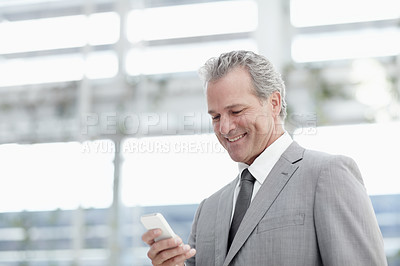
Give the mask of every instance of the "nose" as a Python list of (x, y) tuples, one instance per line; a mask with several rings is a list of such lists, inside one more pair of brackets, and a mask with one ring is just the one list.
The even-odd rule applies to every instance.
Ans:
[(219, 130), (220, 134), (224, 135), (228, 135), (231, 130), (234, 129), (235, 126), (233, 120), (226, 116), (221, 116), (219, 123)]

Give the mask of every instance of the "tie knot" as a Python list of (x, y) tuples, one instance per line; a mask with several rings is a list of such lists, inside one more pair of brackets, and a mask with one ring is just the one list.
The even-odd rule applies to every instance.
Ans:
[(255, 179), (246, 167), (245, 171), (244, 169), (241, 176), (241, 181), (248, 181), (252, 183), (256, 182), (255, 181)]

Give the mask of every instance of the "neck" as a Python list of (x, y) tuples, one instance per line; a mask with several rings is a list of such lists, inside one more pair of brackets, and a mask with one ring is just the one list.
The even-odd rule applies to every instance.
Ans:
[(275, 123), (275, 127), (270, 139), (270, 140), (265, 148), (269, 148), (267, 147), (269, 146), (285, 133), (282, 123), (280, 121), (277, 123)]

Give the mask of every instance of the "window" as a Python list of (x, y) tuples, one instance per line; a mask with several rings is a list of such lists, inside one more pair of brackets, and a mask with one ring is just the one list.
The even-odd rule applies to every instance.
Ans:
[(295, 62), (300, 63), (338, 60), (358, 58), (374, 57), (395, 56), (400, 53), (400, 30), (396, 22), (400, 16), (400, 2), (396, 0), (386, 0), (382, 1), (372, 0), (362, 1), (364, 0), (343, 0), (335, 1), (327, 0), (323, 1), (313, 0), (291, 0), (291, 22), (295, 29), (295, 33), (292, 44), (292, 57)]
[[(193, 37), (244, 32), (251, 32), (255, 30), (257, 26), (257, 7), (254, 1), (220, 1), (215, 2), (205, 3), (142, 9), (138, 9), (131, 11), (128, 17), (128, 39), (134, 43), (141, 41), (147, 41), (164, 39)], [(223, 19), (220, 18), (223, 14)]]
[[(119, 37), (119, 17), (115, 12), (94, 13), (87, 17), (83, 15), (70, 16), (10, 22), (0, 22), (0, 36), (8, 36), (0, 42), (0, 54), (3, 54), (5, 59), (0, 61), (0, 86), (10, 86), (81, 80), (85, 76), (90, 79), (109, 78), (114, 77), (118, 71), (118, 60), (115, 52), (104, 47), (100, 50), (88, 49), (87, 58), (84, 58), (83, 47), (88, 44), (93, 46), (110, 45), (118, 41)], [(47, 51), (47, 54), (40, 54), (41, 51)], [(60, 49), (67, 49), (61, 53)]]
[(291, 18), (292, 24), (296, 27), (307, 27), (338, 24), (371, 21), (395, 19), (400, 18), (400, 2), (396, 0), (325, 0), (291, 0)]
[(173, 205), (180, 204), (196, 204), (222, 187), (236, 177), (238, 173), (237, 167), (220, 144), (214, 134), (154, 137), (139, 139), (129, 139), (124, 142), (122, 149), (124, 155), (123, 174), (122, 200), (125, 206)]
[(109, 207), (112, 201), (113, 159), (115, 149), (111, 141), (94, 141), (81, 144), (73, 142), (67, 143), (57, 143), (26, 145), (10, 144), (0, 146), (0, 158), (3, 162), (1, 172), (2, 184), (0, 188), (0, 212), (49, 210), (60, 209), (75, 209), (80, 206), (87, 208), (93, 207), (100, 208)]

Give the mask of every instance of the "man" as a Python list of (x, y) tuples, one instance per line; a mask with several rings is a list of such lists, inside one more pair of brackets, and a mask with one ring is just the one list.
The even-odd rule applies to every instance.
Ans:
[[(234, 51), (209, 60), (200, 71), (205, 81), (208, 109), (216, 136), (231, 158), (239, 164), (239, 174), (237, 178), (213, 195), (201, 202), (196, 213), (188, 245), (184, 245), (179, 237), (154, 243), (154, 238), (160, 234), (159, 230), (148, 231), (141, 238), (151, 246), (148, 255), (154, 265), (194, 265), (198, 266), (229, 265), (315, 266), (319, 265), (338, 266), (382, 266), (387, 265), (383, 247), (383, 240), (368, 196), (365, 190), (360, 172), (352, 159), (304, 149), (294, 142), (282, 126), (286, 115), (285, 86), (280, 76), (274, 69), (270, 62), (260, 55), (245, 51)], [(251, 201), (250, 206), (243, 207), (246, 193)], [(241, 176), (250, 176), (251, 182), (240, 181)]]

